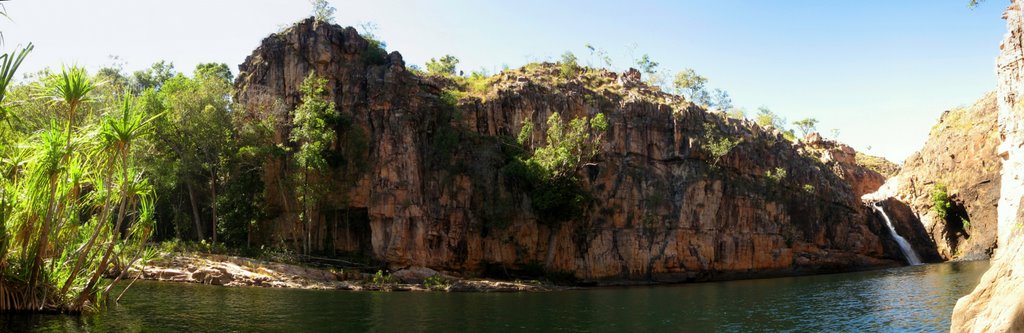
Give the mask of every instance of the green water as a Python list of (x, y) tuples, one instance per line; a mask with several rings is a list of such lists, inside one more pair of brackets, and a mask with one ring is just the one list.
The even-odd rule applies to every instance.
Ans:
[(988, 265), (987, 261), (937, 264), (846, 274), (650, 287), (607, 288), (541, 293), (401, 293), (286, 290), (282, 289), (230, 288), (199, 285), (149, 282), (136, 284), (118, 306), (90, 316), (78, 317), (48, 315), (1, 317), (0, 331), (229, 332), (663, 332), (896, 332), (947, 331), (951, 312), (956, 300), (972, 290)]

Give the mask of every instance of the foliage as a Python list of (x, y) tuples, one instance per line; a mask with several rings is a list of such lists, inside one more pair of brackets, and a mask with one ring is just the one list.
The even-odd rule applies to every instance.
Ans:
[(490, 88), (494, 81), (492, 77), (488, 75), (487, 71), (484, 69), (479, 69), (481, 70), (472, 71), (469, 77), (466, 78), (466, 90), (471, 93), (481, 95), (485, 93)]
[(385, 63), (387, 59), (387, 44), (376, 35), (377, 25), (371, 22), (361, 23), (359, 27), (360, 34), (368, 43), (367, 47), (361, 54), (362, 60), (368, 64), (375, 65), (380, 65)]
[(636, 61), (636, 64), (641, 72), (648, 75), (654, 75), (657, 71), (660, 64), (652, 60), (648, 54), (643, 54), (641, 58)]
[(427, 73), (434, 75), (439, 75), (444, 76), (455, 75), (456, 71), (456, 65), (459, 63), (459, 59), (451, 55), (446, 55), (438, 59), (432, 58), (426, 63)]
[(451, 285), (451, 281), (450, 281), (440, 274), (436, 274), (431, 276), (424, 279), (423, 286), (431, 290), (445, 290)]
[(194, 72), (195, 79), (206, 80), (218, 80), (222, 82), (227, 82), (229, 83), (234, 81), (233, 75), (229, 67), (224, 63), (199, 63)]
[(732, 99), (727, 91), (720, 89), (714, 89), (711, 95), (711, 104), (721, 110), (726, 111), (732, 111), (734, 107), (732, 103)]
[(948, 212), (952, 205), (951, 201), (947, 192), (947, 189), (945, 185), (941, 183), (937, 183), (933, 188), (931, 195), (931, 200), (933, 204), (932, 209), (940, 219), (946, 219)]
[(785, 119), (779, 116), (773, 112), (768, 108), (764, 106), (758, 107), (758, 112), (755, 118), (755, 122), (762, 127), (766, 128), (770, 127), (781, 131), (785, 131)]
[(804, 184), (802, 188), (805, 193), (812, 194), (815, 192), (815, 188), (813, 185), (809, 184)]
[(636, 62), (639, 69), (647, 78), (645, 82), (650, 86), (659, 87), (663, 85), (664, 81), (664, 77), (659, 72), (658, 68), (660, 64), (652, 60), (648, 54), (644, 54)]
[(218, 211), (219, 192), (231, 167), (225, 164), (236, 149), (230, 99), (232, 87), (226, 64), (201, 64), (194, 70), (193, 77), (177, 74), (161, 83), (158, 88), (149, 88), (142, 92), (140, 98), (140, 108), (147, 114), (163, 114), (156, 121), (155, 132), (149, 148), (153, 152), (143, 157), (143, 162), (149, 170), (153, 170), (150, 180), (162, 195), (157, 204), (158, 218), (174, 221), (175, 236), (182, 237), (184, 231), (194, 232), (196, 241), (204, 240), (209, 234), (216, 243), (218, 227), (215, 225), (221, 221)]
[(730, 108), (726, 113), (728, 117), (735, 119), (745, 119), (746, 117), (746, 110), (742, 108)]
[(259, 163), (260, 159), (248, 155), (248, 150), (240, 150), (234, 161), (228, 163), (233, 166), (225, 182), (222, 195), (218, 197), (215, 203), (220, 214), (217, 223), (217, 232), (223, 236), (222, 240), (229, 245), (239, 247), (243, 246), (250, 247), (252, 234), (261, 219), (267, 218), (264, 209), (264, 184), (262, 178), (262, 169)]
[(578, 65), (576, 56), (572, 53), (567, 51), (561, 56), (561, 60), (559, 63), (560, 77), (566, 80), (570, 80), (578, 76), (579, 72), (581, 71), (581, 67)]
[(327, 152), (336, 139), (336, 131), (331, 125), (335, 122), (336, 111), (334, 102), (328, 101), (326, 88), (327, 80), (319, 77), (315, 73), (311, 72), (300, 87), (302, 96), (300, 104), (294, 111), (293, 127), (290, 140), (298, 146), (294, 161), (302, 172), (296, 173), (294, 182), (296, 186), (297, 198), (303, 207), (301, 218), (305, 228), (304, 248), (306, 255), (311, 251), (310, 235), (314, 219), (313, 215), (329, 189), (322, 180), (328, 169)]
[(773, 170), (766, 171), (765, 176), (772, 184), (776, 185), (780, 184), (782, 180), (784, 180), (787, 175), (787, 170), (781, 167), (778, 167)]
[(879, 173), (887, 178), (890, 178), (896, 175), (900, 170), (900, 166), (881, 157), (869, 155), (859, 152), (857, 152), (855, 156), (855, 160), (857, 164), (864, 167)]
[[(31, 43), (21, 50), (16, 49), (8, 54), (0, 55), (0, 123), (5, 123), (10, 127), (11, 121), (17, 119), (17, 114), (13, 113), (8, 106), (8, 92), (14, 80), (14, 74), (25, 58), (34, 48)], [(4, 137), (2, 128), (0, 130), (0, 140)]]
[[(64, 112), (50, 115), (49, 125), (27, 136), (20, 137), (19, 142), (2, 152), (3, 170), (0, 180), (0, 295), (0, 311), (20, 310), (37, 311), (41, 310), (75, 312), (93, 309), (106, 303), (113, 288), (120, 280), (120, 272), (144, 260), (143, 245), (153, 232), (153, 190), (146, 180), (138, 159), (139, 144), (147, 139), (151, 129), (153, 117), (140, 112), (131, 93), (107, 100), (110, 111), (83, 125), (75, 115), (92, 101), (96, 86), (82, 68), (63, 68), (58, 76), (47, 76), (46, 88), (54, 106)], [(116, 277), (111, 280), (101, 278), (112, 271)]]
[(313, 15), (316, 20), (327, 23), (334, 23), (335, 19), (334, 15), (337, 9), (331, 5), (327, 0), (309, 0), (313, 7)]
[[(535, 162), (555, 177), (563, 177), (571, 175), (578, 171), (588, 159), (596, 155), (599, 151), (603, 132), (607, 130), (608, 123), (604, 115), (599, 113), (591, 120), (585, 117), (573, 119), (569, 123), (567, 129), (558, 113), (553, 113), (547, 120), (548, 129), (546, 135), (547, 146), (536, 148), (530, 160)], [(597, 132), (597, 136), (590, 136), (591, 129)]]
[(797, 126), (797, 129), (800, 130), (801, 134), (805, 137), (811, 133), (816, 131), (816, 125), (819, 121), (814, 118), (807, 118), (793, 122), (793, 125)]
[(701, 148), (708, 152), (711, 156), (711, 164), (712, 168), (717, 167), (718, 163), (722, 157), (726, 155), (734, 148), (742, 142), (742, 138), (735, 139), (731, 139), (722, 135), (712, 123), (704, 123), (704, 139)]
[(378, 270), (372, 278), (371, 283), (376, 286), (381, 287), (388, 285), (396, 284), (399, 281), (390, 274), (382, 270)]
[(174, 77), (176, 74), (173, 63), (162, 61), (154, 63), (149, 69), (137, 71), (132, 75), (131, 84), (136, 92), (140, 92), (149, 89), (159, 90), (165, 82)]
[[(673, 81), (673, 85), (678, 93), (685, 96), (691, 101), (700, 105), (707, 105), (711, 104), (710, 100), (710, 96), (707, 92), (705, 86), (707, 82), (707, 78), (698, 74), (692, 69), (685, 69), (677, 73)], [(727, 93), (724, 97), (728, 98)], [(729, 103), (732, 103), (730, 98)]]
[(450, 161), (460, 138), (459, 133), (456, 128), (452, 126), (452, 122), (457, 120), (460, 116), (458, 112), (457, 105), (460, 93), (456, 91), (449, 90), (445, 90), (439, 95), (442, 109), (438, 125), (431, 138), (431, 161), (438, 164), (442, 164)]
[[(547, 120), (547, 129), (544, 146), (537, 147), (529, 158), (517, 158), (504, 167), (504, 175), (528, 193), (533, 208), (544, 223), (557, 223), (573, 219), (581, 215), (588, 197), (576, 176), (577, 172), (598, 153), (603, 139), (603, 133), (607, 130), (608, 122), (603, 114), (598, 114), (592, 119), (582, 117), (571, 120), (566, 127), (559, 114), (553, 113)], [(527, 144), (533, 128), (532, 123), (525, 122), (517, 140), (521, 144)]]

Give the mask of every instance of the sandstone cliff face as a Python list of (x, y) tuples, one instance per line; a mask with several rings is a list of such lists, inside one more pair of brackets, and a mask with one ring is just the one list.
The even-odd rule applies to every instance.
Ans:
[(1004, 15), (1007, 22), (1008, 32), (1000, 47), (1001, 51), (997, 61), (997, 95), (999, 106), (999, 126), (1002, 142), (998, 152), (1003, 161), (1000, 199), (998, 205), (998, 249), (992, 266), (982, 278), (977, 288), (972, 293), (958, 300), (952, 316), (951, 332), (1024, 332), (1024, 288), (1024, 243), (1019, 226), (1024, 217), (1020, 204), (1024, 197), (1024, 129), (1024, 113), (1019, 102), (1024, 95), (1024, 47), (1021, 39), (1024, 35), (1024, 22), (1019, 0), (1013, 0)]
[[(276, 118), (279, 141), (288, 136), (288, 111), (298, 102), (297, 87), (311, 70), (329, 79), (330, 94), (342, 114), (352, 119), (352, 127), (338, 129), (341, 139), (365, 135), (365, 154), (349, 158), (365, 160), (366, 168), (351, 182), (336, 186), (312, 233), (318, 251), (361, 251), (396, 268), (420, 266), (460, 274), (511, 275), (542, 271), (600, 283), (651, 281), (678, 282), (844, 270), (894, 265), (904, 260), (879, 217), (867, 210), (856, 194), (869, 186), (853, 187), (834, 172), (831, 163), (802, 153), (778, 133), (704, 110), (641, 84), (635, 70), (624, 75), (593, 70), (570, 80), (558, 80), (558, 67), (543, 64), (498, 74), (484, 92), (460, 99), (453, 111), (439, 97), (446, 84), (408, 72), (398, 52), (379, 59), (367, 55), (367, 42), (352, 29), (317, 23), (310, 19), (266, 40), (241, 67), (235, 99), (255, 118)], [(531, 209), (529, 198), (501, 171), (510, 159), (504, 137), (516, 135), (525, 119), (536, 125), (531, 141), (543, 142), (548, 116), (558, 112), (564, 119), (605, 113), (610, 124), (598, 157), (577, 175), (591, 198), (581, 218), (557, 224), (541, 223)], [(296, 218), (294, 195), (282, 180), (288, 171), (285, 163), (271, 163), (265, 176), (270, 207), (277, 217), (264, 224), (269, 244), (296, 242), (302, 233)], [(707, 139), (705, 123), (727, 136), (744, 140), (712, 167), (701, 144)], [(776, 181), (765, 174), (783, 169), (787, 175)]]
[[(997, 231), (996, 210), (999, 198), (1000, 173), (1002, 162), (996, 151), (1000, 141), (997, 125), (998, 108), (995, 93), (990, 93), (970, 107), (946, 111), (933, 128), (924, 147), (906, 160), (898, 175), (889, 180), (896, 192), (895, 197), (914, 212), (907, 217), (914, 221), (919, 220), (935, 242), (939, 252), (944, 259), (971, 260), (984, 260), (990, 257), (996, 245)], [(945, 187), (952, 205), (948, 210), (946, 218), (940, 218), (933, 208), (932, 192), (940, 185)], [(969, 228), (964, 225), (963, 220), (969, 221)]]
[[(806, 154), (817, 157), (823, 163), (829, 166), (831, 171), (852, 186), (853, 193), (857, 198), (875, 191), (886, 181), (886, 177), (877, 171), (865, 166), (861, 162), (862, 156), (867, 156), (857, 152), (850, 146), (831, 140), (826, 139), (817, 133), (812, 133), (802, 140), (798, 146)], [(877, 157), (882, 163), (889, 162)], [(884, 166), (879, 169), (889, 169)]]

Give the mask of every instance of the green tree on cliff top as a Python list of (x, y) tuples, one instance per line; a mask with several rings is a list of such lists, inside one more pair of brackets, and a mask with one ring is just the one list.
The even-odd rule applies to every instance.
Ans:
[(434, 75), (455, 75), (456, 71), (456, 65), (460, 62), (459, 59), (451, 55), (445, 55), (439, 59), (431, 58), (426, 64), (427, 72)]
[(335, 19), (334, 15), (337, 9), (326, 0), (310, 0), (310, 2), (313, 6), (313, 12), (315, 19), (322, 22), (331, 23), (335, 23)]

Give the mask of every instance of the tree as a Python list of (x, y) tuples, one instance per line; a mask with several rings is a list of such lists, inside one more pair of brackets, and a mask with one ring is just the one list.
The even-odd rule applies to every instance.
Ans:
[(692, 69), (685, 69), (677, 73), (672, 83), (678, 94), (683, 95), (693, 102), (702, 105), (706, 105), (710, 104), (710, 100), (709, 95), (705, 89), (705, 85), (708, 81), (706, 77), (699, 75)]
[(758, 113), (755, 118), (755, 122), (761, 126), (766, 128), (771, 127), (777, 129), (781, 131), (785, 131), (785, 119), (777, 115), (768, 108), (764, 106), (758, 107)]
[(720, 89), (715, 89), (712, 94), (713, 102), (712, 102), (714, 106), (721, 110), (726, 111), (733, 109), (732, 99), (731, 98), (727, 91)]
[[(582, 117), (573, 119), (566, 124), (558, 113), (552, 113), (547, 120), (547, 128), (544, 145), (535, 148), (532, 156), (526, 159), (516, 158), (504, 171), (515, 183), (522, 184), (530, 199), (533, 208), (544, 223), (556, 223), (573, 219), (582, 214), (587, 195), (577, 177), (582, 168), (598, 154), (603, 141), (603, 136), (610, 125), (602, 112), (592, 118)], [(532, 123), (524, 122), (516, 141), (525, 146), (532, 146), (532, 142), (528, 142), (534, 128)]]
[[(21, 310), (75, 312), (102, 305), (120, 278), (109, 280), (100, 278), (105, 274), (122, 270), (139, 262), (146, 241), (152, 233), (152, 189), (148, 185), (138, 162), (137, 144), (146, 140), (151, 119), (138, 112), (131, 94), (95, 97), (95, 85), (84, 69), (73, 67), (62, 69), (61, 74), (43, 77), (48, 95), (60, 113), (49, 113), (48, 125), (4, 151), (0, 181), (0, 264), (0, 286), (7, 300), (0, 303), (0, 312)], [(90, 103), (110, 103), (102, 105), (108, 112), (86, 124), (81, 123), (76, 115), (89, 109)], [(17, 67), (5, 54), (0, 78)], [(13, 294), (26, 296), (12, 299)]]
[(651, 75), (657, 72), (658, 67), (660, 64), (654, 61), (650, 58), (648, 54), (643, 54), (640, 59), (636, 61), (638, 67), (641, 72), (646, 74)]
[(575, 78), (579, 73), (581, 69), (577, 62), (576, 56), (568, 51), (563, 54), (559, 63), (560, 72), (560, 76), (564, 79), (569, 80)]
[(818, 122), (818, 120), (811, 118), (806, 118), (792, 123), (800, 130), (801, 134), (805, 137), (811, 133), (816, 131), (816, 125)]
[(659, 72), (658, 68), (660, 64), (652, 60), (648, 54), (644, 54), (636, 63), (642, 73), (648, 78), (644, 81), (650, 86), (659, 87), (664, 84), (664, 77)]
[(327, 80), (319, 77), (315, 73), (311, 72), (300, 87), (302, 96), (300, 104), (294, 111), (293, 128), (290, 139), (299, 146), (298, 150), (295, 156), (295, 163), (301, 171), (295, 179), (298, 200), (303, 205), (303, 211), (300, 217), (304, 227), (304, 253), (309, 254), (311, 250), (311, 234), (313, 222), (315, 218), (314, 214), (329, 188), (323, 179), (328, 171), (328, 162), (326, 156), (328, 149), (336, 142), (336, 132), (332, 126), (337, 114), (334, 102), (329, 100), (326, 88)]
[(718, 164), (722, 158), (743, 141), (743, 138), (731, 139), (720, 133), (717, 127), (712, 123), (704, 123), (704, 141), (701, 145), (701, 148), (708, 152), (711, 156), (711, 161), (710, 165), (713, 169), (717, 168)]
[(732, 108), (727, 111), (727, 115), (731, 118), (738, 119), (745, 119), (746, 117), (746, 110), (743, 108)]
[(440, 75), (444, 76), (449, 75), (455, 75), (456, 66), (459, 62), (459, 59), (451, 55), (446, 55), (438, 59), (432, 58), (426, 63), (427, 73), (434, 75)]
[[(224, 176), (221, 162), (232, 149), (230, 96), (232, 87), (226, 65), (218, 64), (198, 65), (191, 78), (180, 74), (165, 81), (159, 90), (147, 89), (141, 96), (141, 108), (151, 114), (163, 114), (156, 122), (154, 139), (158, 143), (147, 160), (149, 169), (157, 171), (151, 179), (164, 195), (160, 197), (161, 212), (166, 212), (168, 220), (190, 221), (197, 240), (203, 240), (208, 234), (215, 243), (218, 239), (216, 225), (220, 219), (216, 204)], [(173, 193), (180, 193), (184, 199), (173, 200)], [(189, 207), (175, 207), (185, 201)], [(180, 215), (190, 211), (192, 216)], [(182, 229), (188, 226), (175, 226)]]
[(201, 63), (196, 66), (194, 73), (195, 78), (218, 80), (230, 83), (234, 81), (233, 75), (227, 64), (221, 63)]
[(173, 63), (161, 60), (161, 61), (155, 63), (148, 69), (134, 72), (132, 78), (132, 84), (135, 88), (136, 91), (140, 92), (151, 88), (157, 90), (161, 88), (164, 82), (175, 76), (175, 71)]
[(309, 0), (313, 7), (313, 15), (316, 20), (321, 22), (330, 23), (335, 23), (335, 19), (334, 15), (337, 9), (326, 0)]

